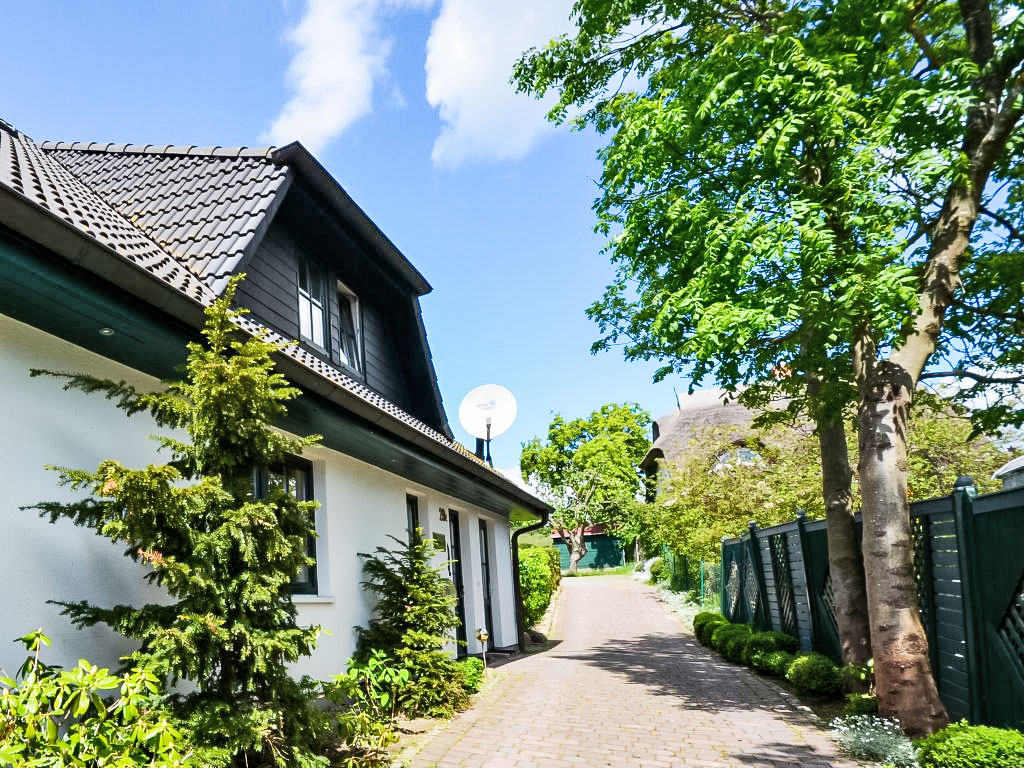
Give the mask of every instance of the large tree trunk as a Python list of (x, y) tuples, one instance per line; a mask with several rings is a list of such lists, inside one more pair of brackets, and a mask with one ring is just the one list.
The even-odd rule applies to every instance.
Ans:
[(563, 539), (566, 543), (569, 551), (569, 566), (568, 573), (575, 575), (578, 571), (578, 565), (580, 560), (586, 555), (588, 550), (584, 538), (585, 527), (579, 527), (567, 531), (563, 531)]
[(907, 492), (907, 425), (914, 380), (899, 366), (887, 361), (875, 366), (863, 382), (859, 412), (859, 465), (863, 510), (863, 552), (875, 667), (875, 683), (881, 716), (897, 718), (908, 735), (915, 738), (931, 733), (948, 724), (948, 716), (939, 696), (930, 665), (927, 638), (919, 615)]
[(819, 425), (818, 432), (822, 466), (823, 493), (826, 510), (829, 565), (843, 663), (863, 666), (872, 656), (864, 571), (852, 505), (852, 474), (844, 425), (841, 418), (825, 425)]

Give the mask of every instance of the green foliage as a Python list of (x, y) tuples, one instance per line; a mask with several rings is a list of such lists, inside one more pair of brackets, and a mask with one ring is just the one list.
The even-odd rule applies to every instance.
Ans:
[[(1012, 100), (1024, 26), (999, 4), (978, 23), (964, 21), (970, 7), (945, 0), (912, 8), (895, 0), (741, 6), (722, 1), (580, 0), (572, 9), (573, 33), (522, 55), (512, 75), (520, 90), (539, 96), (553, 89), (559, 98), (548, 118), (561, 122), (579, 108), (578, 121), (607, 136), (596, 213), (618, 275), (589, 311), (603, 333), (596, 349), (623, 342), (627, 359), (665, 359), (661, 375), (680, 370), (699, 382), (708, 375), (730, 390), (751, 383), (743, 398), (754, 404), (790, 394), (790, 408), (827, 423), (855, 398), (852, 346), (858, 335), (868, 334), (870, 351), (885, 355), (909, 336), (934, 273), (924, 267), (946, 254), (937, 215), (952, 193), (976, 192), (993, 215), (958, 223), (965, 242), (953, 288), (961, 297), (941, 324), (938, 351), (962, 371), (1020, 370), (1024, 289), (1018, 237), (1024, 215), (1019, 115), (1010, 111), (996, 127), (1007, 143), (989, 146), (970, 132), (995, 120), (1000, 105)], [(1021, 422), (1013, 397), (1005, 397), (979, 423)], [(965, 400), (987, 385), (982, 379), (962, 394)], [(632, 90), (621, 79), (637, 73)]]
[(649, 414), (634, 403), (604, 405), (587, 418), (567, 421), (559, 414), (550, 423), (546, 442), (535, 437), (523, 445), (520, 462), (522, 477), (539, 489), (555, 508), (551, 518), (552, 529), (561, 534), (577, 560), (587, 552), (582, 536), (585, 528), (597, 524), (608, 524), (614, 533), (617, 524), (629, 529), (633, 521), (632, 515), (640, 509), (636, 498), (643, 495), (645, 481), (639, 465), (649, 446), (647, 427), (650, 421)]
[(287, 665), (312, 652), (320, 628), (298, 626), (290, 586), (302, 567), (313, 565), (306, 552), (316, 503), (298, 500), (282, 474), (263, 499), (254, 498), (253, 471), (258, 468), (274, 471), (315, 441), (316, 437), (292, 438), (270, 428), (286, 414), (285, 403), (299, 395), (274, 368), (272, 357), (282, 346), (239, 331), (238, 322), (247, 311), (230, 309), (239, 278), (234, 278), (223, 296), (207, 310), (202, 343), (189, 343), (184, 380), (170, 383), (163, 392), (142, 393), (127, 385), (74, 374), (52, 374), (66, 379), (65, 387), (104, 394), (128, 414), (148, 411), (160, 427), (184, 431), (189, 441), (166, 436), (155, 438), (171, 456), (169, 463), (135, 470), (108, 459), (94, 471), (57, 468), (61, 484), (90, 495), (79, 503), (43, 502), (33, 507), (53, 522), (64, 517), (124, 546), (126, 555), (150, 570), (144, 578), (164, 589), (172, 602), (136, 607), (121, 605), (103, 609), (85, 602), (60, 604), (78, 627), (103, 623), (140, 644), (129, 659), (173, 680), (188, 679), (195, 685), (189, 693), (173, 697), (174, 710), (204, 751), (241, 762), (261, 756), (280, 765), (314, 764), (304, 740), (317, 719), (302, 685), (289, 677)]
[(915, 742), (921, 768), (1018, 768), (1024, 764), (1024, 735), (1020, 731), (979, 725), (970, 725), (962, 720)]
[(524, 622), (530, 628), (542, 618), (551, 600), (552, 588), (551, 561), (547, 549), (534, 547), (520, 547), (519, 558), (519, 577), (524, 610)]
[(775, 651), (781, 650), (791, 653), (795, 653), (800, 645), (796, 637), (780, 632), (766, 631), (764, 632), (754, 632), (747, 642), (744, 650), (743, 663), (761, 671), (768, 671), (764, 668), (766, 664), (765, 657)]
[(780, 650), (769, 653), (759, 658), (759, 670), (778, 677), (785, 677), (796, 656), (792, 653)]
[(484, 665), (483, 660), (475, 657), (466, 657), (456, 662), (456, 666), (461, 670), (461, 683), (466, 692), (470, 694), (477, 693), (483, 680), (484, 672)]
[(709, 612), (698, 613), (694, 618), (693, 625), (695, 636), (702, 645), (708, 646), (712, 646), (712, 633), (719, 625), (728, 624), (728, 620), (719, 613)]
[(0, 678), (0, 765), (16, 765), (28, 768), (80, 765), (150, 766), (158, 768), (187, 765), (190, 756), (187, 741), (182, 732), (173, 725), (173, 716), (162, 707), (159, 680), (152, 670), (139, 665), (119, 676), (83, 660), (70, 671), (46, 665), (40, 661), (41, 648), (51, 641), (38, 629), (19, 639), (31, 653), (19, 672), (18, 679)]
[(326, 697), (335, 707), (338, 734), (345, 745), (342, 755), (343, 765), (357, 767), (389, 764), (386, 753), (387, 748), (397, 740), (396, 721), (399, 711), (400, 692), (409, 684), (410, 674), (408, 669), (398, 666), (382, 651), (373, 651), (365, 663), (350, 658), (345, 674), (337, 676), (326, 690)]
[(752, 634), (752, 629), (750, 625), (729, 623), (720, 625), (713, 630), (711, 637), (711, 645), (717, 650), (728, 660), (737, 663), (742, 661), (746, 644)]
[[(661, 503), (656, 505), (654, 515), (658, 538), (676, 552), (695, 560), (718, 560), (721, 556), (722, 536), (731, 537), (745, 529), (751, 519), (764, 528), (791, 520), (797, 508), (804, 509), (811, 518), (824, 516), (821, 486), (820, 455), (817, 439), (807, 430), (779, 424), (771, 428), (747, 431), (741, 438), (736, 428), (716, 427), (695, 431), (687, 448), (669, 468)], [(756, 457), (738, 461), (737, 456)]]
[[(661, 503), (654, 505), (653, 519), (657, 538), (690, 559), (719, 559), (722, 536), (732, 537), (743, 531), (751, 519), (763, 528), (790, 521), (799, 507), (812, 519), (824, 516), (818, 440), (809, 429), (778, 425), (769, 428), (753, 429), (741, 439), (736, 428), (713, 428), (695, 432), (686, 451), (670, 468)], [(913, 500), (948, 495), (957, 476), (965, 473), (977, 479), (982, 491), (997, 491), (999, 483), (990, 476), (1007, 458), (991, 440), (982, 437), (970, 439), (972, 425), (949, 401), (921, 396), (924, 403), (910, 418), (908, 464), (908, 489)], [(741, 446), (757, 453), (758, 461), (728, 461)], [(861, 503), (856, 474), (852, 488), (854, 508)], [(857, 453), (853, 435), (849, 446), (851, 454)]]
[(869, 714), (858, 714), (835, 719), (830, 725), (832, 735), (844, 752), (858, 759), (871, 761), (875, 764), (881, 764), (889, 768), (920, 768), (913, 744), (903, 733), (898, 723)]
[(455, 662), (442, 648), (451, 641), (451, 634), (459, 624), (453, 608), (456, 600), (450, 591), (449, 582), (441, 575), (445, 565), (432, 566), (430, 560), (435, 551), (432, 539), (415, 534), (408, 542), (390, 536), (397, 546), (392, 549), (380, 546), (371, 554), (361, 553), (365, 578), (362, 585), (377, 597), (375, 614), (366, 628), (356, 627), (358, 638), (357, 659), (366, 663), (376, 651), (382, 651), (408, 671), (409, 679), (398, 695), (401, 712), (411, 716), (450, 716), (454, 710), (464, 708), (469, 700), (459, 681)]
[(827, 657), (819, 653), (814, 652), (798, 655), (789, 666), (786, 672), (785, 677), (799, 693), (823, 696), (833, 696), (841, 692), (841, 679), (838, 667)]
[(650, 583), (655, 584), (668, 581), (670, 575), (668, 565), (663, 558), (659, 557), (654, 559), (650, 566)]
[(855, 715), (878, 715), (878, 703), (877, 698), (874, 694), (864, 693), (851, 693), (846, 696), (847, 702), (843, 710), (843, 714), (848, 716)]

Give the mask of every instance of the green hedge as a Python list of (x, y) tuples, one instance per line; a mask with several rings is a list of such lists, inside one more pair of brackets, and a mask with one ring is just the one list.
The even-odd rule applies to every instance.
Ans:
[(799, 655), (790, 665), (785, 675), (787, 680), (792, 683), (799, 693), (826, 696), (834, 696), (841, 692), (842, 683), (839, 668), (827, 657), (819, 653), (812, 652)]
[(1024, 734), (1018, 731), (978, 725), (974, 726), (961, 722), (948, 726), (932, 735), (915, 742), (921, 768), (1019, 768), (1024, 765)]
[(774, 668), (768, 657), (779, 650), (792, 654), (796, 652), (799, 644), (797, 638), (781, 632), (768, 631), (764, 632), (753, 632), (744, 650), (743, 662), (760, 672), (773, 673)]
[[(540, 547), (525, 545), (520, 548), (519, 557), (519, 576), (524, 608), (524, 621), (527, 626), (532, 626), (542, 618), (550, 603), (551, 597), (559, 582), (560, 574), (558, 554), (554, 548)], [(554, 558), (554, 569), (552, 569), (552, 554)]]
[(711, 646), (711, 634), (715, 628), (721, 624), (729, 623), (720, 613), (708, 612), (697, 613), (693, 620), (693, 626), (695, 635), (697, 639), (702, 645)]

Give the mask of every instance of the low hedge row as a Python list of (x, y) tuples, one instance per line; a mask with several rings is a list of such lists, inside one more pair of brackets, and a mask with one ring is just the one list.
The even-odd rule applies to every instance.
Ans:
[(784, 633), (767, 631), (755, 631), (750, 625), (730, 622), (719, 613), (705, 612), (693, 617), (694, 632), (699, 642), (718, 651), (729, 661), (745, 664), (762, 673), (786, 678), (799, 693), (833, 697), (841, 692), (842, 686), (839, 668), (827, 657), (818, 653), (797, 653), (799, 643), (796, 638)]

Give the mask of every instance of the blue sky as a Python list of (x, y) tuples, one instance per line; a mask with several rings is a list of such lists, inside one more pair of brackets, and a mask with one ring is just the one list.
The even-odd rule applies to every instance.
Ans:
[(613, 276), (590, 210), (596, 192), (598, 136), (553, 128), (543, 121), (544, 106), (513, 94), (506, 81), (517, 52), (568, 30), (569, 0), (291, 0), (287, 2), (16, 2), (0, 0), (6, 32), (0, 55), (0, 116), (35, 139), (250, 146), (302, 140), (435, 288), (421, 303), (444, 402), (457, 439), (473, 442), (456, 422), (461, 396), (480, 383), (502, 383), (518, 396), (519, 419), (491, 450), (498, 468), (517, 468), (520, 442), (545, 433), (553, 411), (578, 417), (609, 401), (635, 400), (657, 417), (675, 407), (673, 384), (682, 392), (689, 382), (677, 379), (651, 384), (655, 364), (624, 363), (618, 350), (593, 357), (588, 351), (598, 332), (583, 312)]

